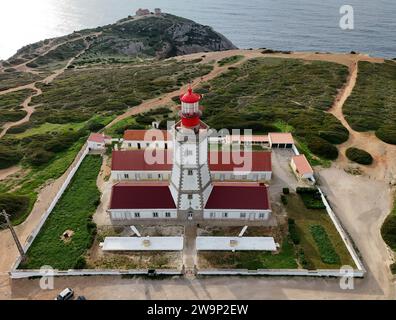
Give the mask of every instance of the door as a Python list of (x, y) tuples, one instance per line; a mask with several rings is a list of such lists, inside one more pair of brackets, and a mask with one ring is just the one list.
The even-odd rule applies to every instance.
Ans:
[(193, 212), (188, 212), (188, 216), (187, 214), (188, 218), (188, 220), (192, 220), (193, 218)]

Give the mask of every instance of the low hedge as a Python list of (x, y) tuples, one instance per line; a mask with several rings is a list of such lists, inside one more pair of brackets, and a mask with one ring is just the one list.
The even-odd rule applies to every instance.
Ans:
[(291, 218), (289, 218), (288, 221), (288, 226), (290, 237), (292, 241), (295, 245), (298, 245), (300, 242), (300, 236), (297, 230), (297, 227), (295, 223), (295, 220)]
[(340, 264), (340, 257), (336, 252), (326, 231), (323, 226), (319, 225), (311, 225), (309, 228), (312, 235), (319, 250), (320, 255), (321, 259), (324, 263), (331, 264)]
[(364, 165), (369, 165), (373, 163), (373, 158), (370, 153), (367, 152), (361, 149), (351, 147), (346, 150), (346, 155), (348, 159), (354, 162)]
[(302, 187), (297, 187), (296, 191), (300, 196), (303, 201), (304, 205), (309, 209), (325, 209), (325, 206), (322, 200), (320, 192), (316, 188)]

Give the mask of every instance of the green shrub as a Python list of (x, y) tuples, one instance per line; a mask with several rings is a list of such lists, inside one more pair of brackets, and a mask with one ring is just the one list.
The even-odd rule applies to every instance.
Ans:
[(300, 196), (303, 201), (304, 205), (309, 209), (325, 209), (325, 206), (322, 200), (321, 195), (318, 189), (317, 188), (303, 187), (298, 187), (297, 186), (296, 191)]
[(86, 260), (84, 256), (80, 256), (77, 260), (74, 266), (74, 269), (82, 269), (86, 268), (87, 265)]
[(340, 258), (333, 246), (329, 237), (328, 236), (326, 231), (323, 226), (319, 225), (310, 225), (310, 231), (312, 235), (319, 250), (320, 255), (321, 259), (324, 263), (331, 264), (340, 264)]
[(10, 167), (17, 164), (21, 160), (23, 156), (22, 154), (17, 147), (11, 145), (7, 145), (3, 143), (0, 142), (0, 169), (2, 169)]
[[(9, 193), (0, 193), (0, 211), (5, 210), (10, 216), (11, 221), (16, 219), (24, 214), (28, 210), (29, 206), (29, 198), (28, 196), (20, 195)], [(5, 222), (3, 216), (0, 216), (0, 225)]]
[(368, 165), (372, 164), (373, 160), (371, 154), (361, 149), (351, 147), (346, 150), (346, 155), (348, 159), (357, 163), (364, 165)]
[(338, 155), (338, 151), (336, 147), (327, 141), (323, 139), (318, 136), (311, 136), (307, 138), (308, 149), (309, 148), (311, 152), (320, 157), (326, 159), (330, 160), (334, 160), (337, 159)]
[(306, 258), (305, 252), (304, 252), (303, 248), (300, 247), (297, 252), (297, 257), (300, 264), (304, 269), (312, 270), (316, 269), (312, 262)]
[(290, 189), (287, 187), (286, 187), (282, 189), (282, 191), (284, 195), (288, 195), (290, 193)]
[(283, 194), (281, 196), (281, 202), (285, 205), (287, 205), (288, 201), (287, 197)]
[(396, 200), (395, 198), (393, 210), (391, 212), (385, 220), (381, 228), (381, 234), (384, 240), (389, 247), (394, 251), (396, 251)]
[(393, 123), (389, 125), (384, 125), (379, 128), (375, 133), (378, 138), (387, 143), (392, 144), (396, 144), (396, 122)]
[(390, 265), (390, 269), (392, 273), (392, 274), (396, 274), (396, 263), (394, 263)]
[(288, 221), (288, 228), (290, 236), (291, 239), (294, 244), (297, 245), (300, 243), (300, 236), (298, 232), (296, 224), (294, 219), (289, 218)]
[(43, 149), (37, 149), (31, 153), (27, 154), (25, 158), (29, 164), (33, 165), (34, 166), (39, 166), (47, 163), (54, 158), (55, 154), (52, 152), (47, 151)]
[(144, 125), (151, 125), (152, 123), (153, 122), (157, 120), (154, 117), (145, 115), (144, 114), (140, 114), (136, 116), (136, 122), (137, 122)]
[(235, 56), (226, 57), (221, 60), (218, 62), (219, 66), (225, 66), (223, 65), (233, 64), (239, 61), (244, 58), (242, 55), (233, 55)]

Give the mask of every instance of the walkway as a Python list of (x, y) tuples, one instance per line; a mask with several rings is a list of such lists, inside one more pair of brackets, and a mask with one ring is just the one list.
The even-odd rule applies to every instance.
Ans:
[(185, 223), (183, 257), (183, 262), (185, 269), (186, 275), (191, 277), (195, 274), (196, 256), (196, 243), (197, 231), (197, 227), (196, 223), (190, 222)]

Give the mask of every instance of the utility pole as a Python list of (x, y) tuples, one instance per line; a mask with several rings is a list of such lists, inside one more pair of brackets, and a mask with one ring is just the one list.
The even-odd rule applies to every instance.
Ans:
[(2, 209), (2, 214), (4, 217), (7, 225), (12, 235), (17, 247), (22, 259), (23, 260), (24, 260), (26, 256), (22, 246), (14, 229), (11, 222), (10, 221), (9, 216), (4, 209), (3, 211)]

